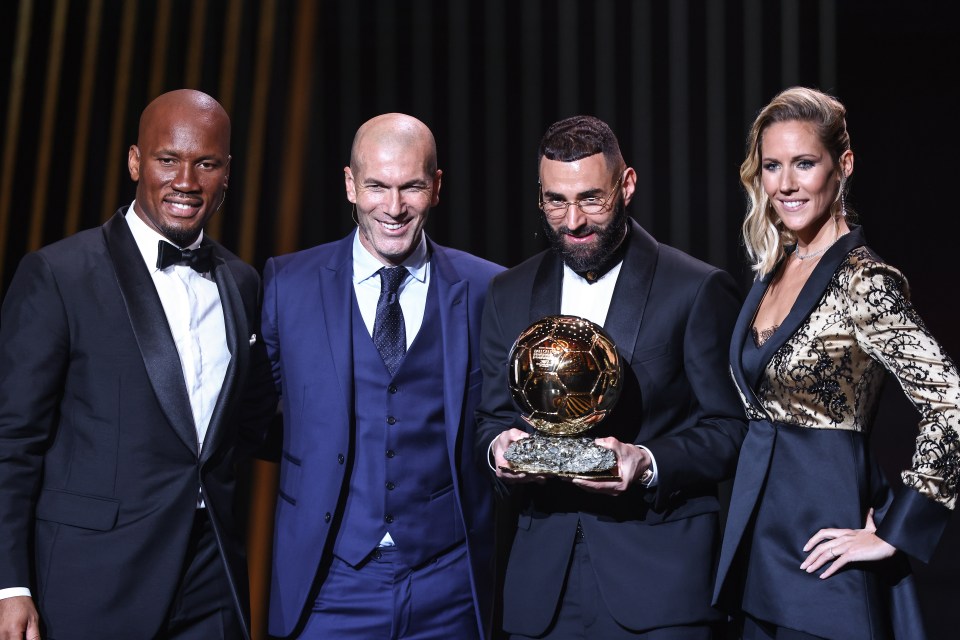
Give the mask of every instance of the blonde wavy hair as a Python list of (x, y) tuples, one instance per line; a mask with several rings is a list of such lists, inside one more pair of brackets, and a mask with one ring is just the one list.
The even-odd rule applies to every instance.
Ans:
[[(832, 158), (839, 172), (841, 155), (850, 149), (850, 140), (845, 121), (846, 109), (837, 99), (817, 90), (804, 87), (791, 87), (778, 94), (760, 111), (751, 128), (746, 145), (746, 156), (740, 168), (740, 178), (749, 200), (749, 206), (742, 227), (743, 240), (754, 271), (759, 279), (770, 273), (785, 255), (785, 247), (797, 243), (794, 234), (783, 226), (775, 212), (762, 185), (761, 145), (763, 133), (771, 124), (792, 121), (807, 122), (814, 125), (820, 140)], [(849, 180), (843, 176), (834, 202), (831, 206), (831, 215), (836, 222), (845, 213), (843, 203)]]

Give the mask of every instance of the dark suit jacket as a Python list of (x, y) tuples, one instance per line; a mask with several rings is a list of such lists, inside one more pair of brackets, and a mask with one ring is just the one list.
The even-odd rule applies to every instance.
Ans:
[(198, 491), (202, 492), (229, 575), (238, 613), (246, 610), (246, 571), (234, 498), (235, 466), (239, 437), (259, 438), (258, 428), (277, 406), (262, 341), (250, 345), (251, 335), (258, 333), (259, 278), (253, 269), (213, 242), (217, 264), (213, 272), (221, 298), (231, 359), (202, 450), (198, 455), (196, 430), (178, 355), (155, 287), (123, 215), (125, 207), (101, 228), (84, 231), (23, 258), (3, 304), (0, 331), (0, 587), (30, 586), (49, 636), (77, 638), (150, 638), (164, 621), (178, 585), (196, 509)]
[[(278, 386), (282, 388), (284, 427), (269, 620), (270, 634), (290, 635), (309, 611), (320, 564), (328, 558), (345, 505), (349, 466), (354, 453), (352, 318), (353, 309), (352, 256), (353, 233), (339, 241), (269, 260), (265, 269), (263, 330)], [(474, 413), (480, 397), (481, 378), (479, 344), (479, 327), (488, 281), (503, 268), (465, 253), (439, 246), (428, 240), (431, 259), (431, 286), (438, 286), (441, 334), (444, 352), (442, 389), (450, 469), (466, 532), (478, 622), (487, 623), (492, 600), (492, 498), (489, 483), (473, 457)]]
[[(656, 241), (632, 220), (629, 242), (604, 327), (616, 344), (624, 370), (624, 388), (611, 415), (587, 434), (598, 437), (609, 436), (648, 447), (657, 461), (659, 480), (654, 490), (636, 486), (619, 497), (593, 495), (557, 479), (542, 485), (514, 485), (508, 490), (521, 510), (507, 567), (504, 594), (504, 629), (535, 636), (546, 629), (556, 610), (579, 519), (607, 607), (619, 624), (637, 630), (710, 621), (720, 617), (710, 604), (718, 541), (717, 483), (733, 474), (745, 427), (743, 412), (728, 373), (726, 350), (739, 305), (734, 283), (728, 274)], [(508, 351), (520, 332), (539, 318), (560, 313), (563, 262), (554, 251), (545, 251), (494, 279), (485, 308), (482, 335), (484, 386), (479, 418), (478, 455), (484, 455), (498, 433), (512, 427), (524, 428), (507, 387)]]

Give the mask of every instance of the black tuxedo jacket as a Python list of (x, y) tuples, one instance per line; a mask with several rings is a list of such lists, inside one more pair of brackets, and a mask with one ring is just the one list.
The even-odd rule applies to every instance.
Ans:
[(246, 571), (234, 492), (236, 462), (241, 441), (255, 445), (276, 405), (265, 349), (258, 335), (259, 279), (255, 270), (213, 242), (216, 265), (212, 273), (219, 290), (231, 358), (201, 452), (178, 355), (155, 287), (120, 209), (102, 228), (85, 231), (24, 257), (2, 306), (0, 330), (0, 587), (30, 586), (48, 636), (78, 638), (151, 638), (164, 622), (180, 578), (200, 491), (210, 514), (238, 612), (246, 615)]
[[(556, 610), (575, 537), (577, 522), (581, 522), (589, 552), (608, 609), (619, 623), (634, 630), (707, 622), (721, 617), (710, 605), (718, 544), (717, 482), (732, 476), (746, 427), (742, 408), (728, 373), (727, 347), (739, 307), (735, 284), (728, 274), (658, 242), (631, 219), (628, 244), (604, 328), (614, 340), (624, 369), (624, 386), (614, 412), (586, 435), (609, 436), (648, 447), (656, 458), (659, 480), (653, 489), (636, 486), (617, 498), (588, 493), (558, 479), (542, 485), (514, 485), (508, 490), (520, 513), (506, 571), (503, 612), (506, 631), (536, 636), (546, 629)], [(507, 387), (508, 351), (519, 334), (534, 321), (560, 312), (563, 266), (558, 254), (548, 250), (495, 278), (491, 284), (482, 325), (483, 390), (477, 445), (484, 456), (492, 440), (502, 431), (515, 426), (529, 430), (516, 411)]]

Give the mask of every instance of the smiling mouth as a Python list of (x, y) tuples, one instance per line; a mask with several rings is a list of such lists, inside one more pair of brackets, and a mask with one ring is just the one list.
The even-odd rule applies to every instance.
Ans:
[(203, 204), (202, 200), (196, 199), (171, 198), (169, 197), (164, 199), (164, 204), (168, 206), (173, 212), (186, 214), (191, 213), (199, 209)]
[(383, 228), (389, 231), (396, 231), (401, 229), (407, 225), (407, 222), (397, 222), (395, 223), (383, 222), (381, 220), (380, 224)]
[(807, 201), (781, 201), (781, 205), (788, 210), (794, 210), (798, 209), (804, 205)]

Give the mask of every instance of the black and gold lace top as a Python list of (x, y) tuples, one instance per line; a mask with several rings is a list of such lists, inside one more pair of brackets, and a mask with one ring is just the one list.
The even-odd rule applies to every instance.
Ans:
[(927, 329), (910, 302), (907, 281), (899, 271), (876, 258), (863, 246), (851, 250), (832, 276), (820, 300), (805, 321), (774, 354), (767, 365), (756, 392), (762, 411), (744, 398), (749, 416), (792, 425), (820, 429), (836, 429), (862, 432), (870, 429), (886, 370), (891, 371), (921, 416), (912, 468), (901, 473), (903, 482), (923, 495), (951, 509), (956, 505), (960, 472), (960, 376), (954, 363)]

